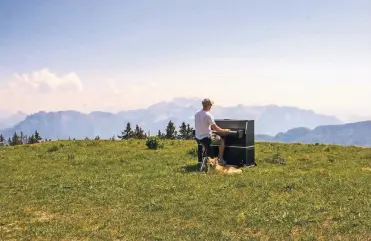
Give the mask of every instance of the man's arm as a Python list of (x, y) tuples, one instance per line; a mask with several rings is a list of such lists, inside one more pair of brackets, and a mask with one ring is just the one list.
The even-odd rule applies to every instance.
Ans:
[(229, 129), (225, 129), (221, 128), (217, 125), (216, 124), (212, 124), (211, 127), (213, 130), (220, 132), (228, 132), (231, 130)]
[(212, 129), (219, 132), (227, 132), (231, 131), (229, 129), (225, 129), (221, 128), (216, 124), (214, 119), (212, 115), (210, 114), (208, 115), (210, 119), (209, 118), (209, 123)]

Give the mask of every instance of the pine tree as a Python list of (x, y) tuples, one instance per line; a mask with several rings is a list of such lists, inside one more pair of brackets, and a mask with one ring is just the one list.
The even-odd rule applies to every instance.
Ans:
[(33, 134), (29, 137), (28, 136), (27, 144), (31, 144), (35, 143), (35, 138)]
[(187, 126), (185, 122), (182, 122), (181, 126), (179, 128), (179, 135), (180, 139), (184, 139), (183, 140), (187, 139)]
[(187, 124), (186, 131), (186, 139), (189, 140), (193, 139), (193, 128), (189, 126), (191, 125)]
[(175, 139), (176, 137), (176, 132), (175, 128), (174, 123), (170, 120), (167, 127), (166, 128), (166, 132), (165, 137), (168, 139)]
[(20, 144), (24, 144), (26, 142), (27, 138), (27, 135), (26, 137), (22, 131), (20, 133), (20, 137), (19, 138)]
[(5, 139), (3, 135), (1, 133), (0, 135), (0, 142), (5, 142)]
[(15, 132), (13, 135), (12, 139), (10, 141), (10, 145), (14, 146), (17, 145), (21, 145), (22, 143), (22, 139), (20, 138), (23, 137), (23, 133), (21, 131), (21, 136), (22, 137), (18, 136), (19, 135)]
[(164, 139), (165, 137), (165, 133), (163, 133), (159, 130), (157, 135), (160, 139)]
[(124, 132), (123, 131), (121, 136), (117, 135), (119, 136), (116, 136), (122, 140), (132, 138), (134, 133), (131, 127), (130, 121), (129, 123), (128, 121), (126, 128)]
[(39, 142), (43, 139), (42, 138), (40, 135), (37, 130), (35, 130), (34, 137), (37, 142)]
[(144, 130), (137, 125), (136, 124), (135, 132), (134, 130), (133, 136), (138, 139), (143, 139), (145, 138), (144, 131)]
[(31, 144), (40, 143), (42, 139), (42, 138), (37, 131), (36, 129), (35, 132), (35, 133), (30, 136), (31, 137), (26, 138), (26, 142), (27, 144)]

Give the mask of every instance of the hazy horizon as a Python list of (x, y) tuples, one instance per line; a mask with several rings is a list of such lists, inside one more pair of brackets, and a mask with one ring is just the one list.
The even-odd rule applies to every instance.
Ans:
[(227, 106), (240, 104), (249, 105), (283, 105), (313, 110), (317, 113), (335, 115), (341, 118), (353, 116), (371, 116), (371, 2), (362, 0), (343, 2), (331, 0), (325, 2), (317, 0), (296, 2), (288, 1), (193, 1), (182, 2), (168, 1), (106, 1), (90, 0), (54, 2), (13, 0), (0, 2), (0, 94), (3, 99), (0, 105), (0, 110), (19, 111), (30, 113), (42, 110), (51, 111), (70, 109), (87, 112), (96, 110), (114, 112), (127, 109), (144, 108), (156, 102), (167, 101), (177, 97), (210, 97), (220, 105)]

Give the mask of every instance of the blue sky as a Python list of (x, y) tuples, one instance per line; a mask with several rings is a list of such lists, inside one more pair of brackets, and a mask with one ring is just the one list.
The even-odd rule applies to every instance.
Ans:
[[(343, 115), (371, 115), (371, 1), (318, 1), (266, 1), (208, 1), (167, 1), (81, 0), (47, 1), (5, 0), (0, 2), (0, 92), (12, 100), (11, 104), (0, 108), (27, 111), (73, 109), (87, 111), (99, 109), (113, 111), (147, 106), (157, 101), (166, 100), (179, 96), (200, 97), (209, 96), (221, 105), (250, 104), (271, 104), (288, 105), (311, 109), (319, 112)], [(228, 88), (235, 89), (230, 96)]]

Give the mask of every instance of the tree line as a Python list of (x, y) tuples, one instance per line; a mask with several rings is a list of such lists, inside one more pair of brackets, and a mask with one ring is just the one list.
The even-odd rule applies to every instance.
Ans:
[[(161, 132), (161, 130), (158, 130), (157, 135), (159, 138), (164, 139), (181, 139), (186, 140), (193, 139), (193, 129), (188, 123), (187, 125), (184, 121), (179, 127), (177, 131), (175, 125), (171, 120), (170, 120), (164, 132)], [(142, 128), (137, 125), (136, 126), (134, 130), (132, 129), (131, 124), (129, 121), (126, 125), (126, 129), (120, 134), (122, 135), (117, 135), (118, 138), (122, 140), (129, 139), (145, 139), (148, 137), (147, 135)]]
[[(162, 139), (177, 139), (186, 140), (193, 139), (193, 127), (189, 126), (191, 125), (184, 122), (182, 122), (177, 131), (177, 129), (174, 123), (170, 120), (167, 125), (165, 131), (158, 130), (157, 134), (156, 136)], [(24, 135), (23, 131), (19, 133), (19, 134), (15, 132), (12, 137), (9, 137), (7, 141), (4, 136), (0, 133), (0, 144), (5, 145), (7, 144), (12, 146), (16, 145), (29, 144), (39, 143), (44, 140), (36, 129), (35, 132), (30, 136)], [(132, 139), (145, 139), (148, 137), (142, 128), (137, 124), (133, 130), (131, 123), (128, 122), (124, 131), (121, 132), (121, 134), (117, 135), (117, 138), (121, 140)], [(100, 140), (100, 136), (96, 136), (93, 140)], [(110, 140), (115, 140), (116, 138), (114, 135)], [(86, 136), (85, 140), (90, 140)], [(51, 141), (51, 139), (47, 140), (47, 139), (43, 141)], [(68, 139), (71, 140), (71, 138)], [(75, 138), (72, 139), (75, 140)]]
[(23, 132), (20, 132), (19, 135), (16, 131), (13, 135), (13, 136), (8, 138), (8, 140), (6, 140), (4, 136), (1, 133), (0, 136), (0, 144), (4, 144), (3, 145), (7, 144), (11, 146), (26, 144), (29, 144), (40, 143), (43, 139), (37, 130), (35, 130), (35, 132), (30, 136), (25, 135)]

